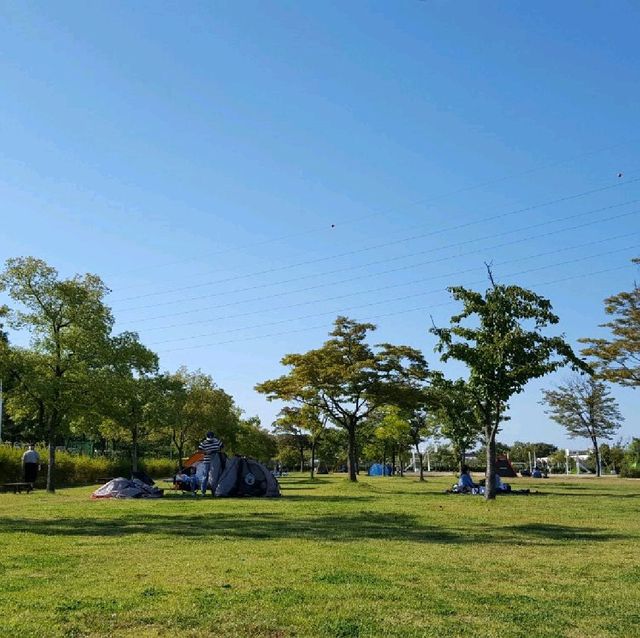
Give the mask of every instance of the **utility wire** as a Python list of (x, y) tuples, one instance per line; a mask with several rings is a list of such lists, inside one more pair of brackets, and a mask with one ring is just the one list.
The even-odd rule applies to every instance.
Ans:
[[(159, 350), (159, 353), (168, 353), (195, 349), (199, 349), (221, 345), (225, 345), (258, 340), (304, 332), (326, 328), (326, 323), (315, 325), (297, 329), (230, 340), (211, 343), (186, 346), (163, 350)], [(627, 265), (596, 271), (558, 279), (550, 280), (529, 285), (530, 288), (540, 286), (553, 285), (576, 279), (584, 278), (621, 270), (630, 268), (628, 264)], [(405, 314), (412, 312), (421, 311), (449, 305), (453, 305), (456, 301), (450, 301), (406, 310), (397, 311), (368, 317), (368, 321), (376, 319)], [(507, 275), (508, 276), (513, 276), (518, 273)]]
[(111, 303), (117, 303), (200, 288), (276, 272), (280, 272), (301, 266), (315, 264), (384, 248), (438, 235), (446, 232), (461, 230), (476, 225), (493, 221), (572, 200), (639, 182), (640, 176), (630, 180), (620, 181), (600, 187), (516, 209), (490, 216), (394, 240), (380, 243), (349, 251), (271, 268), (208, 282), (179, 287), (112, 300)]
[[(542, 238), (557, 235), (562, 232), (571, 231), (612, 220), (637, 214), (640, 210), (635, 210), (626, 213), (596, 220), (582, 224), (556, 230), (533, 236), (529, 236), (508, 242), (503, 242), (492, 246), (478, 248), (468, 252), (439, 258), (375, 273), (369, 273), (338, 281), (327, 282), (305, 287), (248, 299), (240, 300), (177, 312), (166, 313), (133, 321), (129, 321), (124, 323), (142, 323), (159, 319), (190, 315), (196, 312), (201, 312), (261, 301), (270, 300), (274, 298), (305, 292), (329, 286), (336, 286), (341, 284), (414, 268), (426, 265), (448, 261), (459, 258)], [(232, 293), (213, 293), (212, 297)], [(154, 307), (152, 304), (138, 309)], [(192, 325), (183, 323), (178, 325)], [(463, 245), (471, 242), (462, 242)], [(166, 327), (175, 327), (174, 324)], [(399, 286), (406, 284), (395, 284)], [(535, 224), (539, 226), (545, 224)], [(457, 246), (461, 244), (453, 244)]]
[[(307, 319), (330, 314), (336, 314), (376, 305), (393, 303), (408, 299), (438, 293), (447, 289), (439, 287), (434, 289), (400, 297), (361, 304), (337, 311), (306, 315), (301, 319)], [(546, 269), (580, 262), (637, 248), (635, 245), (595, 254), (529, 269), (507, 275), (512, 276), (526, 274)], [(478, 267), (441, 275), (433, 276), (402, 285), (411, 285), (445, 277), (451, 277), (476, 271)], [(187, 337), (182, 337), (155, 342), (149, 345), (154, 345), (199, 338), (220, 334), (215, 332)], [(261, 313), (263, 309), (240, 314), (220, 317), (213, 320), (234, 319)], [(316, 303), (316, 301), (308, 301), (281, 307), (271, 310), (281, 310)], [(386, 286), (363, 292), (378, 292), (397, 286)], [(522, 261), (523, 257), (518, 259), (501, 262), (497, 265), (503, 265)], [(554, 254), (562, 251), (549, 251), (551, 252), (529, 257), (530, 259), (547, 254)], [(351, 294), (334, 297), (331, 300), (354, 296)], [(472, 282), (466, 285), (477, 285), (485, 279)], [(274, 322), (266, 325), (274, 325), (282, 322)]]

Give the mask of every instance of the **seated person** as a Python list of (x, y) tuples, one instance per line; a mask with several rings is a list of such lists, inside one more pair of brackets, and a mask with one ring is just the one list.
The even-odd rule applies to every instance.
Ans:
[(536, 467), (531, 474), (532, 478), (542, 478), (542, 474), (541, 470), (537, 467)]
[(497, 472), (495, 475), (495, 485), (496, 491), (501, 492), (506, 492), (511, 491), (511, 486), (508, 484), (502, 482), (500, 475)]
[(479, 487), (473, 480), (470, 474), (469, 466), (463, 465), (462, 470), (458, 483), (459, 488), (464, 491), (470, 491), (475, 488)]

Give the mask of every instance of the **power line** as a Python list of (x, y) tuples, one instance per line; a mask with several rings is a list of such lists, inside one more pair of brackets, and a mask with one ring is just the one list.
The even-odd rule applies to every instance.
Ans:
[(110, 303), (116, 303), (189, 290), (203, 287), (287, 270), (301, 266), (315, 264), (384, 248), (417, 240), (451, 231), (459, 230), (483, 223), (494, 221), (518, 214), (531, 211), (613, 189), (639, 182), (640, 177), (631, 180), (619, 181), (605, 186), (592, 189), (521, 208), (471, 221), (399, 239), (368, 246), (358, 249), (332, 255), (267, 269), (194, 285), (184, 286), (114, 300)]
[[(463, 241), (387, 258), (361, 264), (343, 267), (318, 273), (312, 273), (274, 282), (262, 283), (226, 291), (210, 293), (189, 297), (119, 309), (118, 312), (124, 312), (166, 306), (220, 296), (240, 293), (272, 286), (291, 283), (317, 277), (325, 277), (332, 274), (360, 269), (372, 266), (406, 259), (417, 256), (463, 246), (488, 239), (500, 237), (580, 217), (584, 217), (595, 213), (622, 207), (630, 204), (637, 203), (640, 199), (633, 199), (621, 203), (595, 209), (563, 217), (547, 220), (530, 225)], [(561, 228), (558, 232), (564, 232)]]
[[(478, 248), (468, 252), (426, 261), (376, 273), (361, 275), (344, 280), (323, 283), (259, 297), (254, 297), (250, 299), (228, 302), (211, 306), (144, 318), (137, 321), (130, 321), (124, 323), (142, 323), (155, 320), (192, 314), (197, 312), (234, 306), (248, 303), (252, 303), (313, 290), (324, 287), (332, 286), (409, 269), (459, 258), (542, 238), (550, 236), (555, 236), (559, 233), (578, 229), (624, 217), (637, 214), (640, 210), (635, 210), (629, 212), (553, 231), (534, 236), (530, 236), (507, 242), (503, 242), (492, 246)], [(195, 322), (178, 324), (182, 326), (205, 322), (208, 320), (200, 320)], [(209, 296), (218, 296), (222, 294), (232, 294), (228, 293), (215, 293)], [(464, 245), (471, 242), (463, 242), (452, 246)], [(138, 309), (154, 307), (152, 304)], [(166, 326), (166, 328), (177, 327), (174, 325)], [(545, 224), (536, 224), (532, 227), (540, 226)]]
[[(580, 154), (540, 165), (536, 167), (452, 190), (441, 194), (400, 205), (371, 212), (335, 225), (346, 226), (361, 222), (368, 219), (396, 212), (400, 210), (427, 204), (458, 194), (475, 190), (507, 181), (511, 179), (528, 175), (590, 156), (600, 154), (613, 149), (628, 146), (634, 142), (628, 140), (624, 142), (596, 149)], [(328, 226), (324, 225), (297, 232), (245, 245), (207, 253), (202, 256), (209, 257), (236, 252), (306, 235), (316, 233), (321, 230), (326, 230)], [(125, 271), (131, 273), (177, 265), (195, 260), (193, 258), (183, 259)], [(128, 289), (138, 286), (133, 285), (120, 289)]]
[[(216, 346), (270, 338), (315, 330), (326, 327), (326, 323), (280, 332), (248, 337), (240, 339), (235, 339), (204, 344), (200, 344), (169, 349), (159, 351), (159, 353), (168, 353)], [(531, 284), (530, 287), (552, 285), (576, 279), (584, 278), (621, 270), (630, 268), (628, 264), (626, 265), (587, 273), (583, 273), (573, 276)], [(366, 320), (371, 320), (405, 314), (412, 312), (427, 310), (456, 303), (455, 301), (442, 302), (443, 303), (415, 308), (408, 310), (404, 310), (371, 316)], [(508, 276), (513, 276), (518, 273), (507, 275)]]
[[(310, 319), (315, 317), (338, 314), (376, 305), (393, 303), (417, 297), (443, 292), (446, 288), (439, 287), (431, 290), (385, 300), (366, 303), (328, 312), (315, 313), (296, 318), (261, 324), (247, 328), (240, 328), (224, 331), (170, 339), (150, 343), (151, 346), (194, 339), (270, 325), (276, 325), (290, 321)], [(576, 263), (599, 257), (605, 256), (636, 248), (635, 244), (630, 246), (561, 262), (529, 269), (507, 275), (514, 276), (569, 264)], [(422, 283), (430, 280), (475, 272), (478, 268), (472, 268), (442, 275), (434, 276), (407, 284)], [(557, 253), (563, 250), (556, 250), (527, 257), (499, 262), (495, 265), (503, 265)], [(213, 320), (233, 319), (264, 312), (260, 310), (233, 316), (220, 317)], [(312, 301), (285, 307), (275, 308), (274, 311), (302, 305), (316, 303)], [(394, 286), (389, 286), (364, 292), (377, 292)], [(472, 282), (467, 285), (477, 285), (485, 281), (485, 279)], [(353, 295), (344, 295), (333, 299), (343, 298)]]

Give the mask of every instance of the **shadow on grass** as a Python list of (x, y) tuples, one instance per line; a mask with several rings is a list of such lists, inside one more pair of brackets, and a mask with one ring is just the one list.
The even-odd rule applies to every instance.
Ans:
[(0, 533), (30, 533), (49, 536), (114, 537), (136, 534), (161, 537), (174, 536), (179, 539), (230, 538), (236, 539), (273, 540), (296, 538), (323, 541), (336, 541), (381, 540), (466, 545), (470, 544), (543, 545), (561, 542), (600, 542), (631, 537), (592, 527), (535, 524), (496, 527), (492, 529), (464, 528), (446, 528), (421, 524), (415, 515), (399, 513), (383, 513), (363, 510), (358, 512), (323, 516), (296, 516), (284, 517), (279, 513), (226, 514), (217, 512), (209, 514), (195, 513), (172, 515), (135, 512), (104, 518), (60, 518), (49, 520), (7, 517), (0, 520)]

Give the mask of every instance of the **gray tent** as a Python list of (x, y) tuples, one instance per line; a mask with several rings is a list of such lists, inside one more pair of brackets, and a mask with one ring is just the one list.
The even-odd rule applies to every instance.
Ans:
[(215, 491), (215, 497), (240, 497), (244, 496), (277, 497), (281, 496), (278, 482), (271, 472), (263, 465), (254, 459), (238, 456), (228, 459)]

